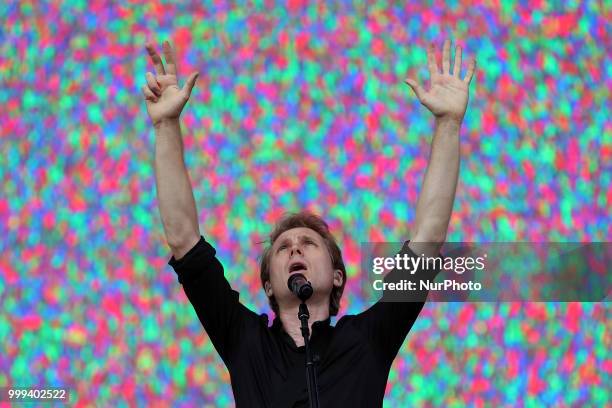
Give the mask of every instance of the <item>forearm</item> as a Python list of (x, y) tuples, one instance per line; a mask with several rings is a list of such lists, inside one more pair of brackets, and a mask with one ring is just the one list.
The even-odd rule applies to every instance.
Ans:
[(196, 205), (190, 181), (183, 157), (183, 144), (179, 119), (171, 121), (166, 121), (155, 127), (155, 171), (158, 205), (167, 241), (170, 246), (179, 245), (184, 237), (196, 234), (199, 236), (199, 229)]
[(417, 204), (415, 226), (416, 232), (420, 239), (442, 243), (445, 239), (452, 211), (455, 195), (458, 177), (460, 158), (459, 131), (461, 123), (454, 120), (437, 119), (435, 123), (435, 129), (429, 161), (422, 187)]

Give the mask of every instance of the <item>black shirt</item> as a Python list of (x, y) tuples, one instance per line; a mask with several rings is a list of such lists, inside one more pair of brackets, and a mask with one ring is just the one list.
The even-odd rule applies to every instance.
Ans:
[[(233, 290), (224, 276), (224, 271), (213, 247), (202, 238), (182, 259), (176, 260), (173, 255), (168, 263), (173, 267), (206, 332), (229, 371), (236, 407), (308, 407), (304, 346), (297, 347), (293, 339), (285, 331), (279, 318), (275, 318), (270, 328), (267, 314), (258, 315), (239, 302), (239, 293)], [(330, 326), (330, 319), (313, 323), (310, 344), (316, 366), (320, 404), (322, 408), (335, 406), (381, 408), (390, 367), (406, 336), (424, 305), (424, 301), (416, 302), (379, 302), (358, 315), (344, 315), (335, 326)], [(407, 246), (408, 240), (402, 249), (410, 256), (417, 257)]]

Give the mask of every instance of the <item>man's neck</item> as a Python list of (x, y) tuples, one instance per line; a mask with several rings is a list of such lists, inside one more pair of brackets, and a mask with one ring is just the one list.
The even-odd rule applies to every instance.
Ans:
[[(289, 307), (280, 307), (279, 318), (286, 332), (289, 334), (296, 344), (299, 347), (304, 345), (304, 339), (301, 330), (301, 323), (298, 318), (299, 304)], [(312, 333), (312, 323), (319, 321), (323, 321), (330, 317), (329, 314), (329, 303), (317, 304), (311, 304), (307, 303), (308, 310), (310, 315), (308, 320), (310, 336)]]

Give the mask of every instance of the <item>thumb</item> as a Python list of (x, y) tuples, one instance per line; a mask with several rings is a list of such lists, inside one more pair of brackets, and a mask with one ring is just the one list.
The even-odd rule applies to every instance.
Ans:
[(425, 92), (423, 88), (414, 80), (408, 77), (405, 81), (411, 88), (415, 93), (417, 97), (421, 100)]
[(194, 87), (199, 74), (198, 72), (193, 72), (188, 78), (183, 88), (182, 87), (182, 92), (186, 94), (187, 98), (189, 98)]

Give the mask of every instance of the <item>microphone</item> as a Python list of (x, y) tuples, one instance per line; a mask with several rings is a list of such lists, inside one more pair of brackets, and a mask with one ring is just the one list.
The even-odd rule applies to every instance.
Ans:
[(303, 274), (295, 273), (289, 277), (288, 282), (288, 286), (289, 290), (295, 294), (298, 298), (304, 302), (311, 297), (313, 293), (313, 289), (311, 283), (307, 281)]

